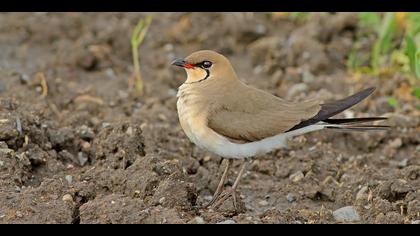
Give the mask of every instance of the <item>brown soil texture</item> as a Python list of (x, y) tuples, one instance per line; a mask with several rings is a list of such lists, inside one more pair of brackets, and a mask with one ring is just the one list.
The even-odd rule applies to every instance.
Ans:
[[(136, 99), (128, 89), (128, 81), (133, 70), (130, 41), (132, 29), (145, 13), (0, 13), (0, 101), (0, 223), (292, 223), (339, 223), (333, 216), (334, 210), (352, 205), (360, 215), (359, 223), (416, 223), (420, 218), (420, 101), (397, 93), (408, 84), (409, 78), (401, 73), (376, 77), (367, 75), (355, 76), (347, 72), (345, 61), (352, 47), (358, 30), (356, 13), (314, 14), (306, 23), (259, 13), (157, 13), (140, 51), (142, 71), (146, 86), (146, 96)], [(169, 65), (174, 57), (183, 57), (198, 49), (210, 49), (218, 51), (229, 57), (239, 76), (247, 83), (290, 100), (301, 100), (308, 96), (318, 96), (326, 101), (341, 98), (369, 86), (378, 88), (370, 98), (340, 116), (389, 116), (390, 132), (346, 133), (325, 130), (295, 138), (286, 150), (280, 150), (255, 158), (247, 169), (239, 189), (241, 210), (235, 211), (231, 199), (216, 210), (202, 208), (215, 190), (225, 164), (220, 158), (194, 146), (184, 134), (179, 124), (176, 109), (176, 92), (186, 76), (184, 72)], [(232, 183), (241, 163), (235, 160), (228, 185)], [(395, 95), (400, 101), (397, 107), (391, 107), (386, 100)], [(368, 51), (374, 41), (364, 42)], [(47, 84), (48, 92), (41, 87), (43, 81)]]

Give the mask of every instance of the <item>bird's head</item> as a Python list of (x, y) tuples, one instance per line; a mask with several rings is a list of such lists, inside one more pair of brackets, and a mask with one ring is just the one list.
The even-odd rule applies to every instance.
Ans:
[(184, 59), (177, 59), (172, 62), (172, 65), (183, 67), (186, 71), (187, 75), (187, 79), (184, 83), (188, 84), (205, 83), (211, 80), (219, 80), (226, 81), (236, 79), (236, 75), (228, 59), (224, 56), (216, 52), (209, 50), (201, 50), (193, 53)]

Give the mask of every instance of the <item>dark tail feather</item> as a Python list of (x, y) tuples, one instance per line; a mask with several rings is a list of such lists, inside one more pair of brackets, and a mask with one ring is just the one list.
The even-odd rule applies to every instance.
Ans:
[(343, 99), (337, 101), (326, 103), (321, 105), (321, 110), (312, 118), (301, 122), (288, 131), (290, 131), (298, 129), (324, 121), (333, 116), (342, 112), (358, 103), (367, 97), (374, 92), (375, 88), (371, 87), (361, 91), (353, 95)]
[(384, 117), (368, 117), (366, 118), (359, 118), (337, 119), (327, 119), (323, 122), (326, 122), (325, 128), (329, 129), (333, 129), (341, 131), (385, 131), (390, 129), (390, 126), (382, 125), (361, 125), (361, 123), (373, 122), (374, 121), (386, 120), (388, 118)]
[(389, 118), (383, 117), (368, 117), (364, 118), (355, 118), (337, 119), (327, 119), (323, 121), (329, 124), (346, 124), (346, 125), (362, 123), (374, 122), (375, 121), (387, 120)]
[(391, 128), (390, 126), (372, 125), (359, 125), (355, 126), (351, 125), (334, 125), (330, 126), (326, 125), (325, 128), (330, 129), (334, 129), (340, 131), (381, 131), (386, 131), (390, 129)]

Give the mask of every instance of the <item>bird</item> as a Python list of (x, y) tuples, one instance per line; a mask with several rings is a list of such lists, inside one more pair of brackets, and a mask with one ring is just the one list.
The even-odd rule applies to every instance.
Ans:
[[(179, 86), (177, 94), (177, 109), (179, 121), (183, 131), (192, 143), (217, 155), (228, 161), (212, 199), (206, 206), (213, 208), (217, 208), (232, 195), (234, 207), (237, 208), (237, 200), (236, 191), (247, 164), (254, 157), (279, 149), (287, 147), (287, 140), (296, 136), (325, 129), (330, 129), (346, 131), (366, 131), (387, 130), (390, 126), (378, 125), (367, 125), (363, 123), (383, 120), (387, 117), (374, 117), (337, 119), (331, 118), (360, 102), (374, 92), (375, 88), (371, 87), (343, 99), (325, 103), (321, 103), (320, 99), (314, 98), (298, 102), (288, 101), (265, 91), (246, 84), (239, 79), (229, 59), (217, 52), (210, 50), (199, 50), (184, 58), (175, 59), (171, 64), (185, 69), (187, 76), (186, 80)], [(240, 170), (231, 188), (224, 190), (227, 173), (234, 160), (243, 160)]]

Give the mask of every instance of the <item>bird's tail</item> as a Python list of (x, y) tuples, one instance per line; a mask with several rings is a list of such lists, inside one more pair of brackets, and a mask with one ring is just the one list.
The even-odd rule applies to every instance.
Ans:
[(365, 123), (384, 120), (388, 119), (385, 117), (369, 117), (365, 118), (359, 118), (337, 119), (328, 119), (324, 120), (324, 128), (331, 129), (333, 129), (341, 131), (380, 131), (389, 130), (391, 126), (381, 125), (363, 125), (361, 124)]

